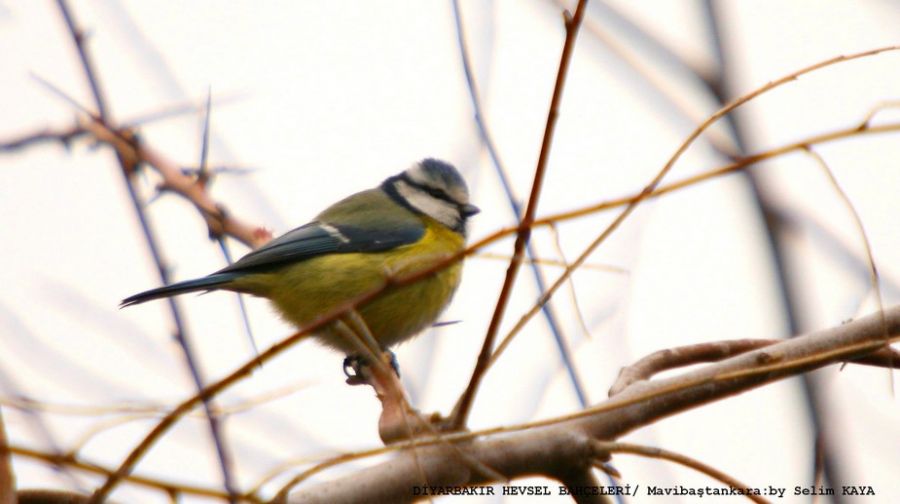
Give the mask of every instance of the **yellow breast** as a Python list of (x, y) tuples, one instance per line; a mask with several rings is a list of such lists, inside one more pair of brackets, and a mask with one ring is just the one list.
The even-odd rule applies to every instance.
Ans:
[[(380, 253), (360, 253), (328, 254), (298, 262), (268, 273), (248, 275), (235, 283), (234, 289), (269, 298), (284, 318), (300, 328), (313, 321), (320, 315), (338, 308), (350, 300), (379, 288), (389, 276), (402, 277), (428, 269), (463, 249), (465, 245), (464, 237), (429, 218), (423, 217), (427, 229), (420, 241)], [(461, 280), (462, 262), (457, 262), (412, 284), (399, 287), (391, 287), (357, 310), (380, 345), (386, 348), (413, 336), (433, 323), (448, 304)], [(345, 340), (343, 335), (329, 327), (317, 334), (323, 343), (349, 354), (357, 354), (356, 346)]]

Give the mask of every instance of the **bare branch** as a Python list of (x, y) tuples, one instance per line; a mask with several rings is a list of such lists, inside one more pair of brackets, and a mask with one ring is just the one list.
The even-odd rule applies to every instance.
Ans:
[[(869, 280), (875, 296), (876, 304), (879, 313), (883, 313), (884, 308), (882, 299), (880, 277), (875, 262), (870, 242), (861, 218), (855, 207), (849, 197), (838, 182), (834, 174), (823, 157), (811, 148), (807, 146), (806, 151), (817, 163), (820, 167), (837, 194), (847, 209), (853, 220), (866, 254), (867, 265), (869, 272)], [(890, 380), (891, 386), (893, 391), (893, 380)], [(866, 123), (872, 118), (868, 117)]]
[(502, 288), (480, 352), (468, 386), (459, 399), (453, 413), (453, 424), (458, 430), (466, 424), (474, 397), (490, 361), (495, 339), (508, 303), (517, 274), (523, 259), (523, 253), (529, 240), (542, 187), (559, 112), (562, 95), (577, 34), (584, 16), (587, 0), (579, 0), (574, 16), (570, 17), (568, 12), (564, 13), (566, 34), (538, 161), (527, 206), (518, 226), (512, 261), (510, 262)]
[(19, 504), (84, 504), (88, 502), (88, 497), (83, 495), (72, 492), (40, 489), (30, 489), (19, 492), (16, 496), (18, 499)]
[[(659, 448), (638, 445), (627, 443), (595, 441), (593, 445), (599, 453), (628, 453), (671, 461), (705, 474), (732, 488), (739, 489), (752, 488), (723, 472), (711, 466), (685, 455)], [(769, 501), (759, 496), (747, 494), (747, 498), (760, 504), (765, 504)]]
[[(108, 125), (112, 122), (92, 59), (85, 45), (85, 34), (76, 23), (66, 0), (57, 0), (57, 7), (64, 20), (81, 62), (85, 76), (89, 83), (97, 110), (97, 114), (89, 125)], [(117, 157), (125, 183), (161, 279), (164, 283), (168, 283), (168, 272), (164, 265), (157, 241), (150, 225), (131, 177), (136, 167), (135, 160), (126, 156), (122, 151), (116, 149)], [(203, 381), (179, 310), (175, 301), (171, 299), (168, 302), (176, 329), (174, 336), (180, 347), (187, 367), (197, 390), (203, 390)], [(229, 495), (234, 496), (236, 492), (232, 479), (230, 457), (225, 446), (219, 423), (212, 411), (208, 399), (203, 400), (212, 437), (218, 457), (222, 474), (223, 483)], [(121, 142), (128, 146), (137, 144), (133, 140)]]
[(204, 219), (212, 237), (226, 235), (236, 239), (251, 248), (255, 248), (271, 239), (271, 233), (262, 227), (247, 224), (227, 212), (224, 206), (213, 200), (202, 184), (198, 184), (196, 179), (184, 174), (179, 166), (143, 142), (137, 142), (103, 123), (92, 121), (85, 125), (97, 140), (109, 144), (122, 156), (136, 162), (145, 162), (154, 168), (162, 178), (160, 189), (178, 194), (192, 203)]
[[(501, 160), (492, 137), (489, 132), (481, 104), (473, 70), (471, 66), (459, 1), (453, 0), (452, 3), (457, 35), (457, 39), (468, 89), (473, 108), (475, 123), (483, 144), (486, 148), (512, 211), (516, 220), (521, 222), (522, 212), (520, 200), (516, 195), (509, 179), (508, 173)], [(582, 407), (586, 406), (588, 397), (572, 358), (567, 340), (550, 304), (543, 306), (542, 311), (551, 332), (575, 393)], [(530, 265), (539, 293), (544, 294), (546, 281), (538, 264), (538, 258), (533, 243), (527, 241), (525, 248), (526, 262)]]
[(563, 485), (574, 502), (578, 504), (609, 504), (613, 501), (607, 496), (598, 492), (593, 492), (594, 489), (599, 490), (600, 486), (598, 481), (591, 469), (591, 465), (583, 468), (568, 471), (558, 475), (556, 477)]
[[(884, 346), (882, 316), (873, 314), (853, 322), (780, 342), (762, 349), (747, 352), (718, 363), (671, 378), (639, 383), (620, 394), (591, 408), (562, 417), (482, 432), (452, 434), (436, 439), (417, 440), (418, 461), (433, 486), (458, 486), (490, 483), (454, 461), (445, 443), (455, 441), (470, 456), (510, 479), (541, 474), (552, 478), (567, 468), (577, 468), (590, 463), (596, 455), (594, 439), (613, 439), (673, 414), (836, 362), (851, 359)], [(407, 449), (390, 460), (347, 476), (299, 490), (290, 495), (288, 502), (407, 502), (414, 498), (412, 493), (417, 483), (414, 467)], [(889, 333), (893, 339), (900, 336), (900, 306), (895, 306), (884, 313)], [(410, 446), (404, 443), (395, 449)]]
[(753, 99), (780, 86), (793, 81), (806, 74), (835, 64), (900, 49), (900, 46), (890, 46), (836, 57), (816, 63), (772, 81), (733, 100), (710, 116), (685, 139), (663, 167), (635, 198), (629, 201), (623, 210), (561, 275), (531, 309), (525, 313), (500, 343), (488, 362), (487, 367), (494, 363), (524, 326), (556, 292), (562, 284), (594, 251), (602, 243), (615, 231), (643, 200), (647, 199), (656, 189), (678, 160), (693, 142), (708, 128), (719, 119), (725, 116), (733, 110)]
[[(697, 364), (716, 362), (753, 350), (761, 349), (778, 343), (784, 340), (762, 339), (743, 339), (710, 342), (666, 349), (655, 352), (620, 370), (619, 375), (609, 391), (610, 398), (620, 393), (634, 383), (647, 380), (661, 372)], [(876, 351), (844, 362), (889, 368), (900, 368), (900, 353), (888, 345)]]
[(10, 452), (4, 422), (3, 423), (2, 409), (0, 409), (0, 504), (16, 504), (15, 491), (16, 486), (15, 481), (15, 475), (12, 466)]
[(50, 129), (46, 129), (14, 138), (0, 143), (0, 152), (13, 152), (31, 147), (38, 144), (47, 143), (59, 143), (64, 147), (68, 148), (73, 140), (87, 134), (86, 129), (80, 125), (76, 125), (68, 128), (58, 130)]
[[(86, 461), (73, 455), (63, 455), (43, 452), (36, 450), (18, 446), (10, 446), (10, 452), (17, 457), (23, 457), (94, 474), (107, 476), (113, 472), (102, 465)], [(204, 487), (134, 475), (130, 475), (125, 478), (129, 483), (160, 491), (167, 494), (177, 493), (204, 497), (210, 497), (227, 500), (230, 496), (225, 492), (216, 488)], [(242, 497), (251, 502), (261, 502), (254, 492)], [(87, 502), (88, 497), (84, 496), (83, 502)], [(38, 492), (50, 493), (46, 489)], [(22, 502), (22, 495), (20, 491), (20, 502)]]

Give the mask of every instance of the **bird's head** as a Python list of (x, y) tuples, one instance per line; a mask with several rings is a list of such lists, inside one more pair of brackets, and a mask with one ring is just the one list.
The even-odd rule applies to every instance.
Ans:
[(469, 194), (467, 184), (458, 171), (451, 164), (429, 157), (417, 163), (403, 172), (384, 181), (383, 187), (388, 193), (396, 196), (407, 206), (413, 210), (436, 220), (451, 229), (465, 235), (467, 218), (481, 211), (469, 202)]

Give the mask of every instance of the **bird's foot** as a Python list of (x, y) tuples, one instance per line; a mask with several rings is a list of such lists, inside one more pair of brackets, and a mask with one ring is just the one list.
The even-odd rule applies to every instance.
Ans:
[[(366, 357), (359, 355), (350, 355), (345, 358), (343, 362), (343, 370), (347, 378), (346, 382), (350, 385), (362, 385), (369, 384), (362, 369), (370, 365), (369, 361)], [(399, 365), (395, 354), (389, 350), (385, 350), (382, 355), (398, 377), (400, 376)]]

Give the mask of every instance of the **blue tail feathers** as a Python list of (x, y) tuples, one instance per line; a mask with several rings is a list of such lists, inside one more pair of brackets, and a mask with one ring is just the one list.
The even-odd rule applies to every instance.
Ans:
[(208, 276), (160, 287), (136, 294), (122, 300), (120, 307), (125, 307), (153, 300), (196, 291), (204, 291), (213, 290), (226, 284), (238, 277), (240, 275), (233, 273), (215, 273)]

